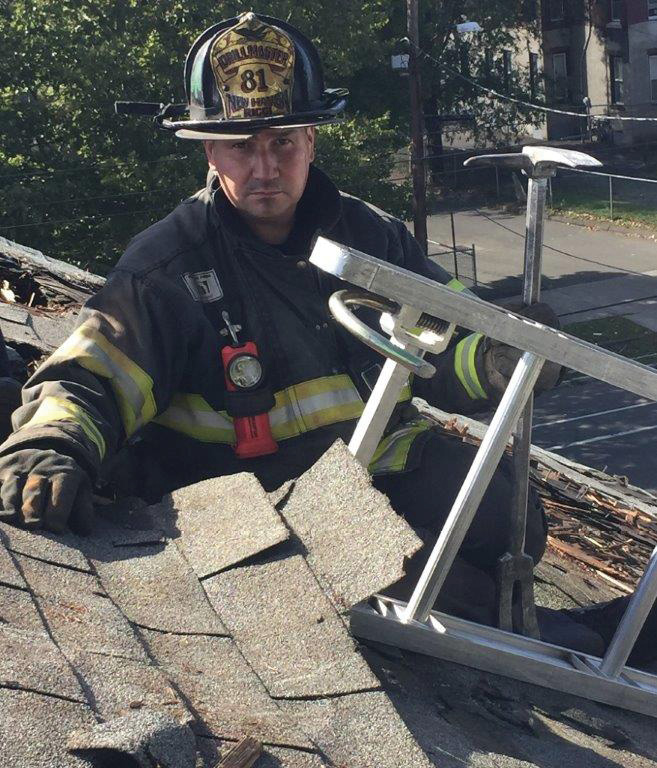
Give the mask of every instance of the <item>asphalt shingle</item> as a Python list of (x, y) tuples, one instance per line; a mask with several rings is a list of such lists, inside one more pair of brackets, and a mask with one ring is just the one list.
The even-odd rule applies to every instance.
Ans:
[(173, 492), (163, 503), (169, 503), (178, 511), (177, 524), (182, 534), (179, 543), (183, 552), (201, 580), (288, 539), (289, 533), (255, 476), (247, 473), (240, 473), (234, 475), (209, 479)]
[(188, 710), (160, 668), (152, 664), (130, 659), (115, 657), (100, 653), (90, 652), (73, 646), (64, 648), (65, 655), (81, 676), (93, 696), (94, 706), (99, 715), (105, 719), (112, 719), (128, 712), (145, 708), (166, 713), (182, 721), (192, 719)]
[(44, 596), (75, 597), (80, 595), (97, 594), (104, 594), (102, 586), (95, 575), (58, 566), (18, 554), (14, 556), (20, 567), (31, 592)]
[(36, 600), (44, 615), (55, 640), (59, 645), (72, 645), (109, 654), (142, 660), (146, 660), (145, 652), (128, 621), (110, 599), (91, 593), (75, 596), (36, 596)]
[(0, 625), (5, 624), (12, 627), (34, 631), (44, 631), (44, 626), (33, 599), (29, 592), (9, 587), (0, 586)]
[(339, 440), (303, 475), (297, 480), (290, 496), (280, 512), (308, 550), (307, 561), (337, 609), (342, 611), (388, 586), (403, 576), (404, 557), (409, 557), (421, 547), (422, 542), (404, 520), (393, 511), (387, 498), (372, 487), (369, 474), (353, 457), (344, 443)]
[(57, 534), (41, 531), (29, 531), (4, 523), (0, 523), (0, 538), (9, 550), (61, 566), (86, 571), (91, 570), (88, 562), (80, 550), (82, 540), (72, 534)]
[(199, 733), (222, 739), (236, 740), (248, 735), (270, 744), (308, 748), (312, 746), (293, 721), (289, 718), (268, 695), (261, 682), (246, 662), (231, 639), (207, 636), (184, 636), (148, 631), (142, 632), (152, 655), (187, 699), (191, 702), (201, 721), (194, 726)]
[(288, 557), (225, 571), (205, 581), (204, 586), (212, 603), (228, 627), (245, 657), (263, 681), (270, 694), (275, 697), (295, 697), (333, 695), (378, 687), (378, 682), (358, 652), (342, 621), (322, 591), (301, 554)]
[(402, 765), (406, 768), (429, 768), (432, 764), (407, 728), (384, 692), (373, 692), (356, 694), (315, 701), (281, 702), (282, 707), (297, 719), (303, 729), (334, 765), (345, 766), (352, 768), (397, 768)]
[(93, 560), (103, 585), (111, 597), (131, 621), (146, 628), (182, 633), (227, 635), (227, 631), (209, 604), (196, 576), (174, 543), (170, 541), (165, 544), (158, 544), (151, 546), (107, 547), (103, 554)]
[(0, 584), (8, 585), (20, 588), (25, 588), (25, 583), (13, 560), (11, 555), (0, 539)]
[(62, 653), (45, 633), (36, 633), (0, 626), (0, 687), (13, 687), (85, 702), (85, 697), (71, 667)]
[(196, 761), (196, 747), (194, 735), (191, 730), (163, 713), (146, 711), (134, 712), (108, 722), (97, 724), (90, 728), (78, 730), (68, 737), (67, 746), (70, 752), (86, 757), (96, 768), (111, 768), (127, 765), (143, 768), (194, 768)]
[[(85, 705), (51, 697), (18, 690), (0, 689), (0, 742), (3, 768), (87, 768), (89, 764), (67, 753), (65, 744), (68, 734), (74, 729), (95, 724), (95, 719), (90, 709)], [(5, 763), (4, 756), (9, 756)]]

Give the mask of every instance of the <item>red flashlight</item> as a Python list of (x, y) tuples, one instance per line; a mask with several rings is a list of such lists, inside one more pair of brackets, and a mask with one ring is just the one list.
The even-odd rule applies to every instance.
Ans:
[[(256, 387), (262, 379), (262, 368), (255, 343), (250, 341), (238, 346), (227, 346), (221, 349), (221, 353), (227, 389), (232, 392), (243, 391)], [(254, 415), (234, 417), (233, 421), (236, 437), (235, 452), (239, 458), (253, 458), (270, 454), (278, 451), (278, 445), (272, 436), (268, 413)]]

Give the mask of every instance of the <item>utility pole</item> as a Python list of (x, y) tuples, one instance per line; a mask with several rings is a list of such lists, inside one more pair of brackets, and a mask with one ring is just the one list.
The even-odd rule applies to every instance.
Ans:
[(419, 35), (418, 0), (407, 0), (407, 31), (410, 44), (409, 63), (409, 75), (411, 110), (411, 137), (412, 141), (411, 162), (413, 189), (414, 234), (425, 254), (427, 252), (426, 195), (425, 163), (424, 156), (423, 123), (421, 85), (419, 65), (417, 53), (419, 49)]

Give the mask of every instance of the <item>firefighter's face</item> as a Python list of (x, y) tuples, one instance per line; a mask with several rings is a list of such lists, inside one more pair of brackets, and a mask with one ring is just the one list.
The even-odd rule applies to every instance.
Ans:
[(275, 222), (289, 220), (305, 189), (310, 165), (314, 157), (315, 132), (313, 127), (286, 129), (265, 129), (246, 139), (205, 141), (205, 149), (210, 167), (216, 170), (220, 184), (227, 198), (247, 220)]

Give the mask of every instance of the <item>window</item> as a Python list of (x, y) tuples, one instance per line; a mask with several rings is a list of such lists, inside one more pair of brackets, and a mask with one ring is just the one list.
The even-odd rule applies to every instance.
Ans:
[(504, 89), (509, 90), (511, 85), (512, 67), (512, 53), (508, 50), (503, 50), (503, 75)]
[(462, 75), (466, 76), (470, 76), (470, 49), (469, 45), (464, 43), (460, 45), (459, 51), (460, 69)]
[[(560, 21), (564, 20), (564, 0), (548, 0), (548, 6), (549, 20), (553, 22)], [(648, 0), (649, 3), (654, 0)]]
[(532, 99), (536, 98), (538, 87), (538, 64), (539, 58), (537, 53), (533, 53), (529, 52), (529, 76), (530, 94)]
[(530, 22), (536, 20), (537, 16), (537, 0), (523, 0), (522, 5), (522, 15), (524, 20)]
[(610, 56), (609, 62), (610, 78), (610, 88), (611, 104), (623, 104), (623, 58), (619, 56)]
[(647, 0), (648, 11), (648, 15), (649, 19), (653, 19), (657, 20), (657, 0)]
[(651, 102), (657, 102), (657, 55), (650, 55), (649, 58), (650, 84), (651, 92)]
[(557, 53), (552, 55), (553, 75), (553, 89), (554, 97), (556, 101), (566, 101), (568, 98), (568, 84), (567, 57), (565, 52), (561, 53)]
[(486, 81), (490, 83), (492, 79), (493, 73), (494, 64), (493, 53), (492, 49), (486, 47), (484, 54), (484, 63), (485, 77)]
[(610, 12), (610, 21), (620, 21), (622, 16), (623, 0), (611, 0), (610, 5), (611, 5)]

